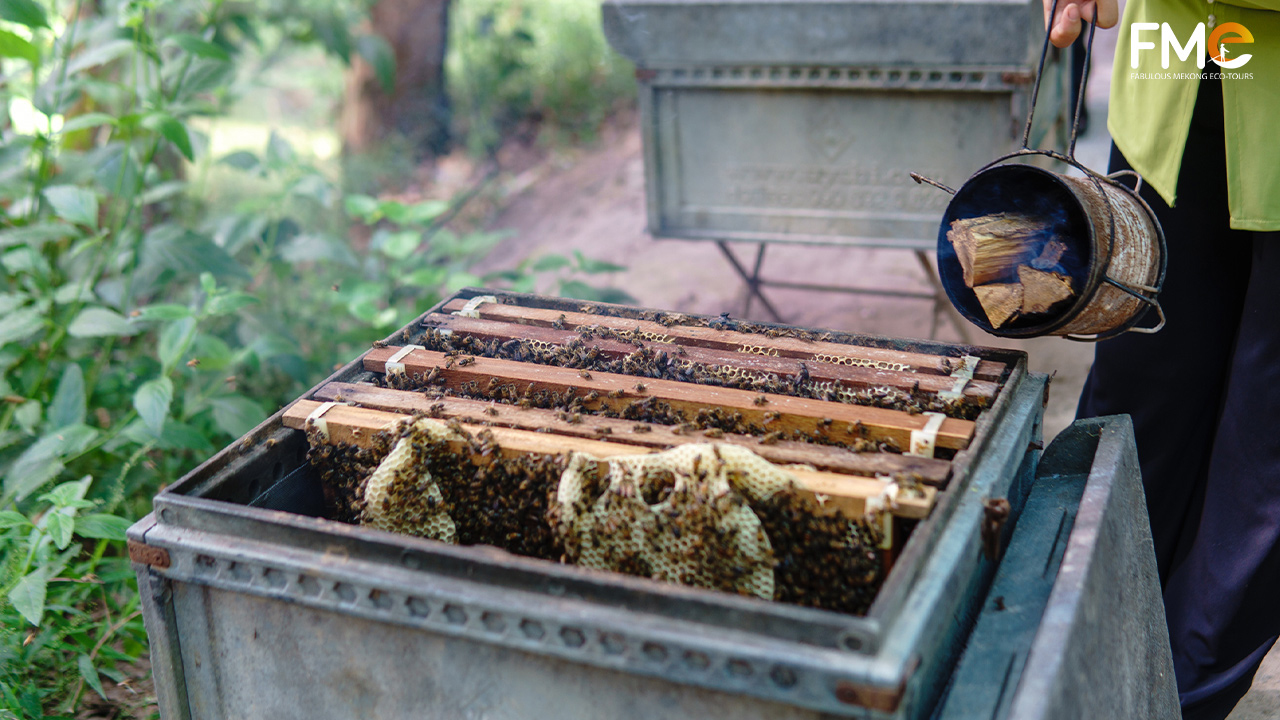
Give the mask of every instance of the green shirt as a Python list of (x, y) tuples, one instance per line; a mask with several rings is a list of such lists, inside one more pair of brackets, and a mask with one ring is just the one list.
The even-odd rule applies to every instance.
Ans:
[(1255, 42), (1227, 44), (1229, 60), (1249, 53), (1253, 56), (1244, 66), (1230, 70), (1207, 61), (1206, 70), (1224, 73), (1222, 82), (1229, 205), (1232, 228), (1259, 231), (1280, 231), (1280, 0), (1160, 0), (1129, 0), (1121, 23), (1113, 71), (1108, 128), (1118, 148), (1152, 188), (1171, 206), (1175, 203), (1178, 176), (1198, 89), (1197, 50), (1191, 50), (1186, 61), (1179, 60), (1176, 49), (1170, 48), (1168, 69), (1162, 67), (1162, 29), (1142, 30), (1139, 40), (1156, 45), (1138, 52), (1138, 68), (1132, 68), (1132, 23), (1169, 23), (1179, 45), (1187, 43), (1199, 23), (1205, 23), (1205, 50), (1218, 54), (1206, 44), (1214, 28), (1230, 21), (1246, 26)]

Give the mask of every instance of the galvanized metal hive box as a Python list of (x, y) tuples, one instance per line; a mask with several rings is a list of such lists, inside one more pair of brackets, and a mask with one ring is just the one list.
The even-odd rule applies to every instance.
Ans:
[[(1036, 469), (1046, 377), (1028, 374), (1023, 353), (833, 333), (830, 342), (957, 359), (968, 354), (1000, 367), (996, 400), (977, 418), (970, 442), (951, 461), (950, 477), (928, 516), (916, 524), (868, 614), (861, 617), (687, 588), (517, 556), (493, 548), (453, 546), (325, 520), (323, 495), (307, 467), (305, 434), (284, 426), (284, 410), (160, 494), (153, 515), (130, 530), (162, 710), (166, 718), (317, 717), (646, 717), (650, 716), (807, 717), (825, 713), (861, 717), (925, 718), (941, 693), (995, 564), (983, 554), (984, 504), (991, 498), (1008, 498), (1015, 518)], [(503, 303), (573, 314), (584, 303), (510, 294)], [(326, 381), (355, 383), (370, 378), (368, 353)], [(639, 322), (651, 315), (633, 308), (587, 304), (596, 312)], [(385, 341), (395, 346), (412, 343), (425, 329), (416, 321)], [(467, 289), (452, 304), (482, 294)], [(318, 397), (324, 383), (298, 402)]]
[[(948, 197), (936, 189), (912, 183), (909, 171), (956, 184), (988, 161), (1018, 148), (1043, 35), (1041, 3), (1024, 0), (939, 1), (829, 0), (606, 0), (603, 5), (604, 29), (614, 48), (637, 65), (650, 232), (659, 237), (707, 240), (877, 246), (931, 250)], [(1061, 138), (1068, 97), (1067, 64), (1054, 61), (1047, 68), (1032, 146), (1046, 146), (1050, 138)]]

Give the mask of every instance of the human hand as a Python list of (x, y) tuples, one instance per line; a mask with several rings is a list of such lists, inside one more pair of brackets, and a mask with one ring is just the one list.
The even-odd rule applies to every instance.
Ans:
[(1093, 22), (1096, 18), (1097, 27), (1105, 29), (1115, 26), (1119, 18), (1118, 0), (1058, 0), (1057, 15), (1051, 21), (1049, 15), (1052, 10), (1054, 0), (1043, 0), (1046, 24), (1050, 29), (1050, 43), (1059, 48), (1066, 48), (1081, 34), (1081, 20)]

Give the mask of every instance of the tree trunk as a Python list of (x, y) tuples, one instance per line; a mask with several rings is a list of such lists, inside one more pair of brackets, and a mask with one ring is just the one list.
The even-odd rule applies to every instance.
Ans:
[(378, 0), (371, 10), (371, 29), (390, 44), (395, 56), (395, 83), (392, 93), (385, 92), (370, 64), (353, 53), (351, 67), (347, 74), (341, 122), (345, 152), (364, 152), (392, 138), (403, 139), (417, 161), (443, 153), (449, 140), (449, 102), (445, 91), (444, 68), (448, 30), (448, 0)]

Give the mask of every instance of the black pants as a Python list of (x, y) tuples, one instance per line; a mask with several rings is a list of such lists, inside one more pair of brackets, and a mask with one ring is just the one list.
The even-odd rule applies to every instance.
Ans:
[[(1080, 402), (1078, 417), (1123, 413), (1133, 416), (1184, 718), (1224, 718), (1249, 688), (1258, 666), (1280, 634), (1280, 233), (1230, 230), (1220, 82), (1202, 79), (1179, 179), (1176, 207), (1170, 208), (1149, 188), (1141, 193), (1160, 220), (1168, 242), (1168, 271), (1160, 301), (1167, 317), (1166, 329), (1155, 335), (1127, 334), (1099, 344)], [(1113, 145), (1111, 163), (1113, 172), (1130, 166)]]

